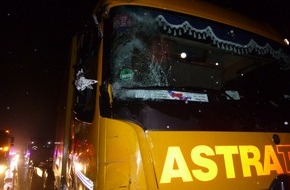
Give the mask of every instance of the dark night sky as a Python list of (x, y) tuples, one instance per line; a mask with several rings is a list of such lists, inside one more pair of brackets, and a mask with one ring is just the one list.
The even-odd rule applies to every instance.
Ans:
[[(0, 37), (1, 37), (0, 48), (0, 128), (9, 128), (15, 137), (16, 145), (28, 141), (31, 136), (40, 136), (53, 137), (53, 131), (56, 120), (57, 99), (61, 88), (65, 66), (68, 61), (68, 55), (71, 35), (80, 20), (88, 15), (96, 2), (92, 0), (78, 0), (74, 1), (62, 0), (39, 0), (18, 1), (9, 0), (1, 4), (0, 11), (1, 20)], [(246, 13), (259, 19), (264, 19), (269, 22), (289, 38), (289, 25), (287, 20), (290, 16), (286, 1), (266, 0), (268, 1), (246, 0), (239, 1), (221, 0), (209, 0), (216, 2), (230, 9), (241, 11)]]
[(63, 78), (64, 70), (68, 60), (68, 55), (70, 44), (71, 35), (78, 22), (87, 15), (88, 15), (93, 6), (94, 2), (88, 0), (78, 1), (41, 0), (17, 1), (8, 1), (0, 6), (1, 22), (0, 35), (1, 39), (0, 48), (0, 115), (0, 128), (9, 128), (14, 136), (16, 145), (28, 141), (31, 137), (36, 136), (53, 137), (53, 130), (56, 120), (57, 101)]

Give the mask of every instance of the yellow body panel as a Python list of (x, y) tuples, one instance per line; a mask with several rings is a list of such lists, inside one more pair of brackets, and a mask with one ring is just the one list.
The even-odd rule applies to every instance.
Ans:
[(109, 119), (103, 119), (107, 122), (103, 126), (105, 130), (104, 141), (104, 152), (105, 158), (102, 164), (104, 171), (104, 183), (101, 189), (192, 189), (197, 188), (200, 189), (246, 189), (251, 190), (264, 189), (268, 189), (274, 178), (279, 175), (290, 173), (290, 139), (288, 134), (277, 133), (281, 141), (279, 145), (275, 145), (272, 140), (274, 133), (252, 132), (254, 133), (240, 132), (218, 132), (214, 131), (210, 132), (192, 131), (144, 131), (138, 125), (128, 122)]
[(103, 181), (102, 187), (99, 189), (116, 189), (120, 188), (133, 189), (155, 189), (156, 183), (154, 176), (154, 172), (150, 155), (150, 151), (149, 151), (145, 133), (140, 127), (134, 124), (123, 121), (102, 118), (101, 120), (103, 137), (101, 140), (102, 148), (102, 152), (104, 156), (104, 160), (102, 160), (100, 164), (102, 169), (100, 170), (104, 171), (104, 175), (100, 175), (105, 178), (99, 181)]
[[(290, 142), (289, 135), (279, 134), (281, 141), (281, 145), (275, 145), (272, 141), (272, 137), (273, 133), (257, 133), (235, 132), (147, 132), (152, 145), (152, 151), (157, 178), (160, 189), (192, 189), (197, 186), (200, 189), (246, 189), (250, 190), (259, 189), (267, 189), (276, 176), (283, 173), (289, 173), (289, 164)], [(284, 149), (288, 149), (284, 153)]]

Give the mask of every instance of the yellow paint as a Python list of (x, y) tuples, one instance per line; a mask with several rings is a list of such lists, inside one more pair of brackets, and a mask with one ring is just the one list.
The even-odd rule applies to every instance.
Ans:
[(263, 167), (260, 161), (260, 153), (259, 149), (255, 146), (250, 145), (248, 146), (241, 146), (239, 147), (241, 160), (243, 171), (243, 176), (246, 177), (251, 177), (252, 175), (251, 171), (251, 167), (255, 168), (257, 173), (257, 175), (263, 175)]
[[(195, 163), (197, 165), (203, 167), (201, 168), (206, 168), (206, 171), (203, 170), (205, 169), (196, 169), (192, 170), (193, 176), (197, 179), (201, 181), (208, 181), (212, 180), (216, 177), (218, 173), (218, 169), (216, 163), (210, 159), (205, 157), (206, 156), (213, 156), (215, 155), (214, 151), (209, 147), (205, 145), (201, 145), (194, 147), (191, 152), (191, 158), (194, 164)], [(206, 155), (205, 156), (201, 156), (204, 155)]]
[[(184, 182), (191, 182), (195, 180), (202, 181), (210, 181), (215, 179), (219, 173), (225, 171), (227, 179), (236, 178), (235, 165), (237, 164), (232, 157), (235, 155), (239, 155), (242, 168), (243, 177), (261, 176), (270, 175), (272, 171), (277, 174), (283, 174), (283, 169), (275, 151), (272, 145), (265, 145), (263, 150), (261, 150), (257, 147), (253, 145), (220, 146), (215, 146), (212, 148), (206, 145), (198, 145), (193, 147), (190, 154), (191, 160), (198, 168), (194, 169), (189, 167), (190, 163), (186, 162), (185, 156), (180, 146), (168, 146), (166, 155), (160, 180), (160, 183), (171, 183), (172, 179), (178, 178)], [(213, 159), (213, 157), (222, 156), (225, 168), (218, 168), (218, 164)], [(285, 146), (280, 145), (279, 150), (287, 147), (287, 152), (282, 152), (286, 154), (290, 155), (289, 145)], [(261, 151), (264, 152), (264, 161), (262, 164), (261, 155)]]
[[(181, 151), (180, 147), (168, 147), (168, 150), (166, 158), (164, 164), (164, 168), (161, 176), (160, 183), (170, 183), (172, 178), (181, 178), (183, 182), (193, 181), (193, 179), (188, 168), (185, 160)], [(176, 169), (174, 166), (176, 162)]]
[(215, 149), (217, 155), (223, 155), (225, 163), (225, 167), (227, 178), (234, 178), (236, 177), (235, 172), (233, 157), (234, 154), (238, 154), (238, 147), (236, 146), (216, 146)]
[(284, 162), (286, 171), (288, 173), (290, 173), (290, 145), (280, 145), (276, 146), (278, 154), (282, 155), (283, 157)]
[(282, 174), (283, 172), (283, 170), (279, 161), (273, 148), (274, 147), (270, 145), (266, 145), (265, 147), (264, 166), (264, 175), (270, 175), (271, 171), (275, 171), (279, 174)]
[(281, 174), (290, 174), (290, 138), (288, 133), (277, 133), (281, 141), (280, 145), (275, 145), (272, 140), (273, 133), (259, 132), (220, 132), (214, 131), (210, 132), (206, 131), (148, 131), (147, 133), (153, 161), (159, 189), (173, 190), (178, 189), (212, 189), (212, 187), (217, 187), (217, 189), (245, 189), (249, 190), (268, 189), (274, 178)]

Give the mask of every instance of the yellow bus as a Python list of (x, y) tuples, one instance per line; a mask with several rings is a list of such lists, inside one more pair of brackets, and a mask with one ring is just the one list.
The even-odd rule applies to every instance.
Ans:
[(57, 189), (88, 189), (107, 190), (111, 189), (158, 190), (196, 189), (239, 190), (289, 190), (290, 160), (290, 67), (289, 50), (280, 35), (267, 25), (202, 1), (177, 0), (101, 0), (96, 7), (90, 20), (85, 23), (72, 40), (70, 71), (67, 78), (66, 93), (59, 108), (60, 119), (58, 123), (57, 138), (53, 167)]

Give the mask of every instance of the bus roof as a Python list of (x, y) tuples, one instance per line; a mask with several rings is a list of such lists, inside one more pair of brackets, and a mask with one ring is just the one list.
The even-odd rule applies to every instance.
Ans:
[(124, 5), (134, 5), (151, 7), (158, 8), (166, 10), (178, 12), (211, 20), (232, 26), (260, 35), (275, 41), (284, 45), (282, 36), (280, 35), (272, 28), (265, 22), (259, 22), (256, 20), (227, 9), (211, 4), (202, 0), (104, 0), (101, 6), (106, 5), (108, 9), (115, 6)]

